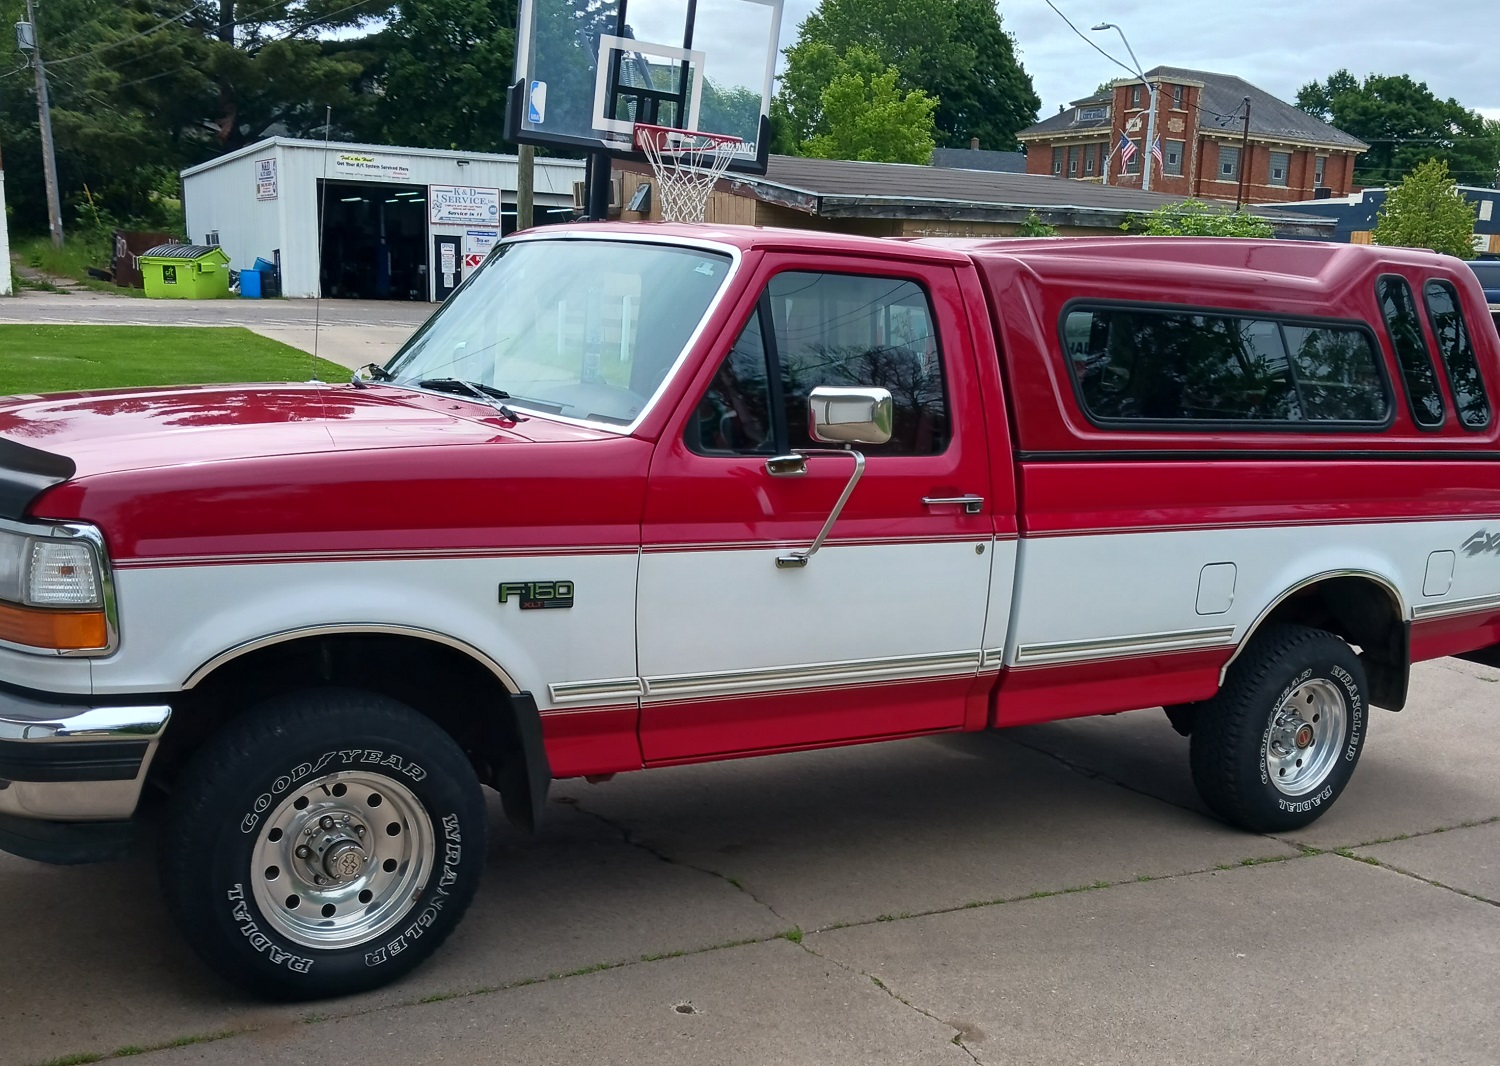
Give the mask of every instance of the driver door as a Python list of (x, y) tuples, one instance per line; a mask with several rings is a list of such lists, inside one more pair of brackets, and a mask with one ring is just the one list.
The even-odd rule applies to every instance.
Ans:
[[(943, 266), (789, 256), (762, 265), (756, 298), (730, 351), (700, 373), (691, 402), (657, 445), (648, 484), (637, 609), (639, 670), (645, 686), (640, 728), (643, 753), (648, 764), (961, 728), (975, 701), (994, 547), (982, 413), (962, 305), (933, 295), (955, 291), (954, 272)], [(888, 444), (861, 447), (868, 465), (822, 548), (802, 567), (778, 565), (778, 558), (810, 546), (849, 482), (856, 463), (850, 454), (812, 454), (802, 476), (776, 476), (766, 461), (791, 450), (824, 448), (808, 435), (808, 393), (818, 385), (885, 387), (894, 400), (894, 431)]]

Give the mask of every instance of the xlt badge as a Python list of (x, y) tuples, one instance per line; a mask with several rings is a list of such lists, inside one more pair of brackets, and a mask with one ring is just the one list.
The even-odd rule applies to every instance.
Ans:
[(508, 582), (499, 584), (499, 603), (504, 604), (515, 598), (519, 598), (521, 610), (571, 608), (574, 604), (574, 582), (562, 580), (557, 581)]

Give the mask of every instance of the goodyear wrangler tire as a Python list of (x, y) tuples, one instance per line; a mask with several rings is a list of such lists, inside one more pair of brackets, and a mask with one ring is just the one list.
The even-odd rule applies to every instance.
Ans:
[(1195, 785), (1208, 806), (1231, 823), (1255, 832), (1278, 832), (1309, 825), (1333, 804), (1352, 776), (1364, 744), (1368, 722), (1368, 690), (1364, 670), (1351, 647), (1327, 631), (1296, 625), (1271, 625), (1258, 634), (1229, 671), (1219, 694), (1201, 704), (1190, 740), (1190, 760)]
[(225, 978), (257, 994), (275, 999), (305, 999), (352, 993), (382, 985), (407, 973), (435, 950), (457, 924), (474, 894), (485, 855), (485, 811), (481, 789), (467, 758), (450, 737), (431, 721), (403, 704), (369, 692), (333, 688), (308, 690), (269, 701), (236, 719), (195, 754), (174, 790), (174, 803), (160, 843), (163, 893), (184, 935), (203, 960)]

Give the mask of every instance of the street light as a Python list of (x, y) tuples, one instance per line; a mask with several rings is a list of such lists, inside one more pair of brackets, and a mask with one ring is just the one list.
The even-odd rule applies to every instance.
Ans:
[(1093, 31), (1103, 31), (1114, 28), (1119, 34), (1135, 67), (1135, 73), (1147, 86), (1149, 111), (1147, 137), (1142, 153), (1143, 157), (1143, 191), (1151, 191), (1151, 166), (1152, 150), (1156, 142), (1157, 96), (1156, 86), (1147, 79), (1121, 27), (1114, 23), (1104, 22), (1091, 27)]

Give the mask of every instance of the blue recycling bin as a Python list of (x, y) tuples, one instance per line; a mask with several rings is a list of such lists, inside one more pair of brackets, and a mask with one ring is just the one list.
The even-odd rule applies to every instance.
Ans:
[(245, 298), (259, 299), (262, 295), (262, 275), (260, 270), (242, 270), (239, 275), (240, 287), (240, 295)]

